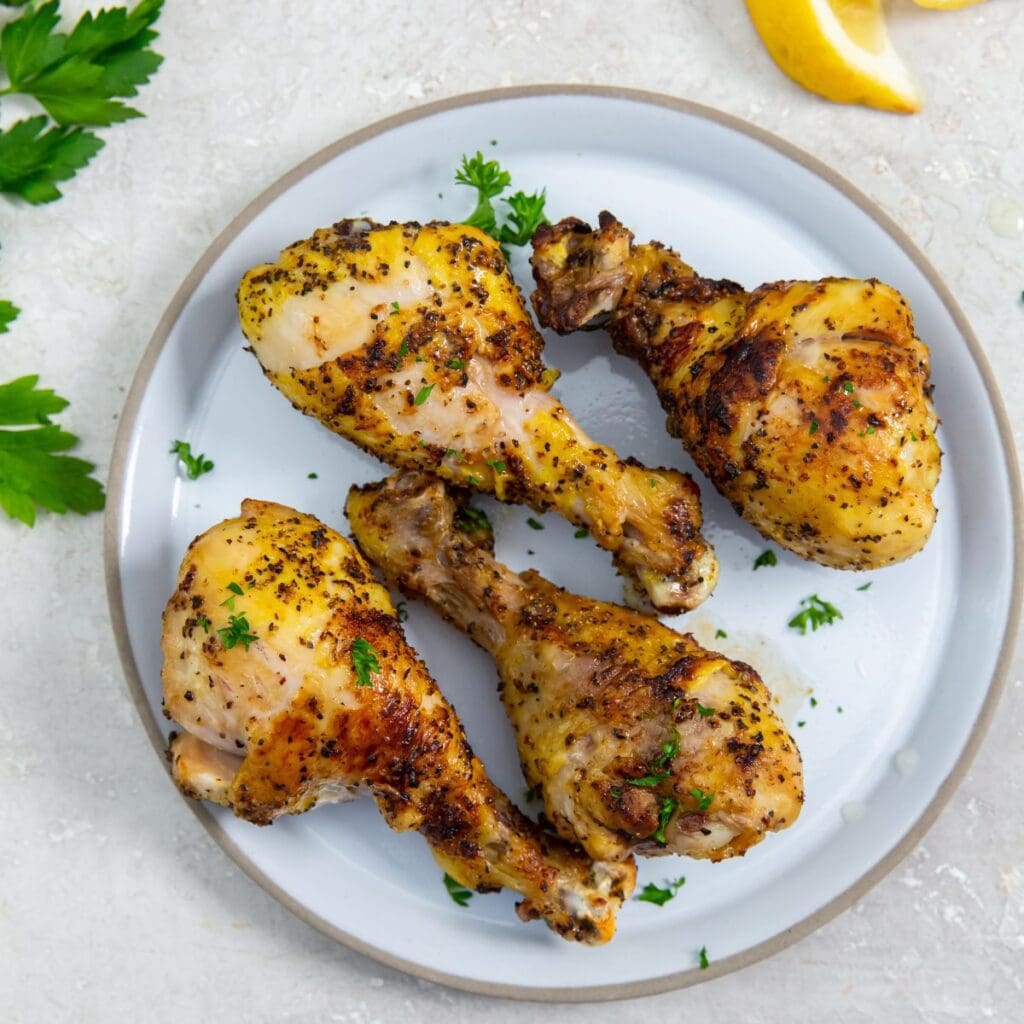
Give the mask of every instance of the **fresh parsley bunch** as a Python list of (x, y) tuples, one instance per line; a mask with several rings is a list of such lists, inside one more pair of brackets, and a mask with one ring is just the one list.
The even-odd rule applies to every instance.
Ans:
[(473, 157), (463, 156), (461, 165), (455, 175), (455, 182), (477, 190), (477, 204), (470, 216), (462, 222), (478, 228), (497, 240), (504, 247), (508, 245), (522, 246), (528, 243), (539, 225), (547, 222), (545, 211), (546, 190), (530, 194), (520, 191), (502, 199), (508, 208), (505, 221), (499, 225), (497, 212), (493, 203), (511, 184), (511, 175), (495, 160), (485, 161), (479, 150)]
[(105, 144), (90, 128), (107, 126), (143, 115), (121, 99), (136, 96), (139, 86), (146, 83), (164, 59), (149, 47), (158, 36), (152, 27), (160, 12), (164, 0), (141, 0), (131, 11), (123, 7), (84, 13), (70, 33), (56, 32), (60, 19), (59, 0), (51, 0), (6, 23), (0, 33), (0, 62), (6, 82), (0, 89), (0, 96), (21, 95), (33, 98), (46, 112), (18, 121), (0, 133), (0, 191), (15, 194), (36, 205), (60, 198), (58, 183), (72, 178)]

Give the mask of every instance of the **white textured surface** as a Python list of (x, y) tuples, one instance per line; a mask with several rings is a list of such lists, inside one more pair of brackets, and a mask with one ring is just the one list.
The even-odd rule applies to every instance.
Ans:
[[(987, 348), (1021, 437), (1024, 240), (1014, 225), (1024, 200), (1024, 76), (1024, 4), (999, 0), (959, 14), (930, 14), (896, 3), (893, 32), (924, 81), (929, 107), (912, 120), (824, 104), (782, 79), (758, 45), (738, 0), (672, 0), (637, 4), (453, 3), (243, 3), (238, 0), (171, 2), (161, 24), (166, 65), (139, 99), (148, 119), (107, 133), (108, 146), (60, 203), (37, 210), (0, 203), (0, 293), (25, 309), (13, 332), (0, 340), (0, 379), (35, 371), (73, 401), (64, 420), (84, 438), (83, 453), (105, 466), (123, 396), (145, 343), (178, 283), (220, 228), (265, 185), (318, 147), (368, 122), (429, 99), (500, 84), (570, 81), (637, 86), (694, 98), (748, 118), (822, 157), (879, 201), (920, 243), (950, 284)], [(243, 1020), (451, 1021), (640, 1020), (714, 1016), (766, 1023), (808, 1020), (967, 1021), (1019, 1019), (1024, 958), (1023, 665), (1018, 657), (992, 731), (965, 782), (923, 844), (853, 910), (770, 961), (696, 989), (612, 1007), (547, 1010), (462, 995), (388, 971), (324, 939), (291, 916), (237, 871), (209, 839), (167, 781), (130, 706), (112, 642), (103, 595), (100, 517), (43, 520), (33, 533), (2, 520), (4, 652), (0, 662), (0, 999), (4, 1020)]]

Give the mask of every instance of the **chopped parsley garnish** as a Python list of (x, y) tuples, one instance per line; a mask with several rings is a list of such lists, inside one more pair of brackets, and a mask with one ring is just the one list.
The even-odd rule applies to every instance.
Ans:
[(402, 623), (408, 620), (408, 611), (406, 602), (404, 601), (398, 601), (395, 606), (395, 611), (398, 622)]
[(706, 970), (709, 965), (709, 961), (706, 946), (702, 946), (699, 952), (699, 966), (701, 970)]
[(715, 638), (727, 638), (728, 636), (727, 632), (720, 628), (716, 629)]
[(494, 532), (491, 523), (485, 512), (472, 506), (466, 505), (458, 511), (455, 518), (455, 526), (464, 533), (473, 533), (481, 531)]
[(843, 714), (844, 710), (842, 706), (837, 706), (837, 713)]
[(446, 872), (443, 877), (445, 886), (451, 899), (457, 904), (462, 907), (468, 906), (469, 900), (473, 897), (473, 892), (454, 879), (449, 875)]
[(170, 449), (170, 454), (176, 454), (185, 468), (188, 479), (195, 480), (202, 475), (211, 471), (214, 467), (214, 463), (202, 454), (192, 456), (190, 443), (179, 440), (174, 440)]
[(481, 480), (473, 474), (467, 474), (465, 479), (468, 484), (472, 486), (480, 486)]
[(854, 386), (852, 382), (848, 381), (843, 383), (843, 389), (848, 395), (854, 391)]
[(799, 720), (801, 721), (797, 721), (796, 725), (801, 728), (805, 726), (806, 722), (803, 720)]
[(406, 358), (409, 354), (409, 349), (407, 341), (403, 340), (399, 347), (399, 355)]
[(310, 479), (318, 479), (318, 474), (315, 472), (311, 472), (307, 474), (307, 478)]
[(858, 592), (859, 591), (865, 591), (869, 589), (872, 585), (873, 581), (869, 581), (864, 584), (856, 588)]
[(809, 626), (813, 632), (823, 626), (832, 624), (838, 619), (842, 619), (843, 615), (834, 605), (815, 594), (801, 600), (802, 609), (788, 622), (788, 626), (799, 631), (802, 635), (806, 635)]
[(678, 711), (681, 706), (682, 702), (682, 697), (677, 696), (673, 699), (671, 707), (673, 711)]
[(675, 880), (666, 880), (665, 887), (660, 887), (652, 883), (647, 883), (641, 892), (636, 896), (635, 900), (650, 903), (661, 906), (673, 899), (678, 891), (685, 884), (686, 878), (682, 876)]
[(506, 463), (502, 460), (489, 460), (485, 463), (498, 474), (503, 474), (506, 470)]
[(653, 834), (653, 837), (658, 844), (665, 845), (667, 841), (665, 831), (666, 827), (674, 814), (678, 806), (678, 800), (672, 797), (664, 797), (661, 801), (659, 808), (659, 815), (657, 828)]
[(653, 478), (649, 478), (649, 485), (652, 489), (657, 487), (657, 480)]
[(418, 392), (415, 397), (414, 402), (416, 406), (422, 405), (428, 398), (434, 388), (434, 385), (424, 385)]
[(589, 536), (589, 530), (585, 527), (579, 527), (574, 533), (574, 539), (583, 539)]
[(637, 787), (653, 787), (658, 785), (669, 777), (670, 772), (657, 772), (634, 779), (627, 780), (628, 784)]
[(378, 656), (378, 652), (370, 643), (361, 637), (356, 637), (351, 646), (351, 661), (356, 674), (356, 687), (367, 687), (372, 686), (371, 676), (382, 671)]
[(35, 524), (37, 505), (62, 515), (70, 510), (83, 514), (104, 508), (103, 486), (89, 475), (94, 469), (93, 464), (77, 458), (55, 453), (64, 452), (77, 444), (78, 438), (52, 423), (49, 417), (67, 408), (68, 402), (50, 389), (37, 389), (38, 375), (27, 375), (0, 385), (0, 428), (25, 427), (29, 429), (0, 429), (0, 506), (7, 514), (31, 527)]
[(538, 521), (532, 517), (528, 517), (526, 521), (528, 526), (532, 529), (538, 531), (543, 530), (544, 526)]
[(753, 568), (755, 571), (761, 567), (772, 566), (776, 566), (778, 562), (776, 553), (771, 549), (767, 549), (756, 558), (753, 564)]
[(677, 731), (673, 728), (670, 738), (662, 743), (662, 754), (652, 763), (656, 767), (660, 767), (670, 762), (679, 753), (680, 738)]
[(677, 730), (673, 729), (669, 737), (662, 744), (662, 752), (650, 764), (651, 772), (639, 778), (627, 780), (628, 784), (639, 787), (654, 787), (669, 778), (670, 772), (658, 770), (665, 767), (679, 753), (680, 738)]
[(693, 796), (698, 802), (699, 810), (705, 811), (711, 806), (715, 793), (705, 793), (701, 788), (694, 788), (689, 791), (689, 795)]
[(452, 448), (448, 448), (445, 453), (445, 457), (454, 457), (458, 455), (458, 451)]
[(199, 614), (195, 620), (195, 626), (203, 629), (206, 634), (209, 634), (210, 628), (210, 619), (204, 614)]
[(810, 423), (809, 433), (812, 435), (818, 432), (819, 428), (819, 424), (817, 420), (812, 418), (811, 425)]
[(244, 613), (230, 615), (228, 626), (217, 630), (218, 635), (224, 648), (229, 650), (234, 648), (237, 644), (241, 643), (247, 652), (251, 644), (259, 638), (250, 631), (251, 627)]
[(392, 301), (390, 304), (390, 315), (394, 316), (400, 314), (400, 307), (398, 301)]
[(464, 368), (465, 364), (463, 360), (459, 358), (452, 358), (446, 363), (447, 367), (451, 369), (460, 370)]
[(710, 717), (715, 714), (715, 709), (711, 707), (705, 707), (698, 701), (696, 704), (697, 711), (701, 717)]
[(539, 798), (539, 793), (535, 788), (531, 787), (524, 790), (524, 798), (525, 802), (529, 803), (537, 801)]
[(227, 589), (231, 592), (231, 596), (221, 603), (221, 607), (227, 607), (229, 611), (234, 611), (235, 596), (242, 596), (244, 592), (241, 586), (237, 582), (232, 582), (227, 585)]
[(477, 191), (477, 203), (471, 214), (464, 222), (487, 233), (502, 245), (524, 246), (528, 243), (539, 225), (547, 221), (545, 213), (545, 190), (531, 194), (519, 191), (501, 199), (508, 208), (505, 222), (499, 225), (493, 200), (501, 196), (511, 184), (511, 175), (495, 160), (486, 161), (479, 150), (472, 158), (463, 154), (461, 166), (455, 173), (455, 182), (473, 188)]
[(817, 699), (812, 695), (809, 700), (810, 705), (812, 708), (818, 705)]
[(917, 442), (919, 439), (917, 435), (912, 431), (911, 430), (910, 435), (912, 441)]

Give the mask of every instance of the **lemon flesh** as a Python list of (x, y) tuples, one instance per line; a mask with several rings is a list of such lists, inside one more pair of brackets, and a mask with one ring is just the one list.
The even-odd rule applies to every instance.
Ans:
[(746, 0), (748, 10), (757, 31), (773, 59), (786, 74), (809, 90), (835, 102), (863, 104), (885, 110), (907, 113), (917, 112), (921, 106), (921, 94), (911, 73), (891, 45), (879, 0)]

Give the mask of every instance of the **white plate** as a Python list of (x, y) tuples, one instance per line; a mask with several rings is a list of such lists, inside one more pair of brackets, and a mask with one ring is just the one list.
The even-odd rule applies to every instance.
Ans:
[[(473, 205), (470, 191), (451, 184), (460, 154), (481, 148), (510, 168), (516, 188), (547, 187), (551, 219), (611, 210), (642, 239), (668, 242), (704, 274), (743, 282), (836, 275), (879, 276), (907, 295), (931, 351), (944, 457), (937, 528), (925, 551), (906, 564), (864, 576), (827, 570), (780, 552), (778, 566), (753, 572), (752, 561), (768, 545), (702, 482), (708, 536), (722, 561), (721, 583), (710, 602), (678, 623), (704, 641), (753, 664), (776, 694), (805, 758), (807, 800), (799, 823), (738, 859), (717, 865), (667, 857), (641, 862), (640, 883), (686, 875), (679, 897), (663, 907), (633, 901), (621, 912), (618, 936), (603, 949), (576, 947), (514, 917), (512, 893), (475, 897), (465, 910), (451, 902), (423, 839), (389, 832), (370, 801), (319, 810), (260, 830), (219, 809), (194, 805), (205, 826), (247, 872), (311, 924), (388, 964), (459, 987), (509, 996), (571, 1000), (637, 995), (685, 985), (749, 963), (809, 932), (860, 896), (920, 838), (962, 775), (995, 702), (1017, 612), (1015, 524), (1021, 518), (1010, 432), (977, 342), (936, 273), (903, 234), (863, 196), (810, 157), (740, 121), (682, 101), (618, 90), (560, 87), (485, 93), (426, 107), (347, 137), (294, 170), (246, 209), (213, 244), (170, 304), (139, 369), (119, 432), (110, 484), (107, 555), (111, 607), (125, 669), (146, 727), (162, 752), (167, 724), (160, 715), (160, 615), (188, 541), (252, 496), (288, 503), (346, 531), (341, 509), (349, 484), (380, 478), (388, 469), (297, 412), (265, 381), (238, 328), (233, 293), (244, 270), (325, 223), (366, 212), (378, 219), (460, 219)], [(548, 362), (564, 371), (556, 389), (592, 436), (648, 463), (693, 469), (678, 442), (668, 436), (651, 385), (598, 334), (548, 341)], [(489, 658), (422, 606), (412, 604), (406, 629), (465, 723), (471, 742), (499, 784), (518, 800), (525, 789)], [(608, 556), (551, 515), (537, 533), (521, 507), (493, 508), (499, 557), (517, 569), (534, 565), (571, 590), (614, 601), (621, 593)], [(840, 606), (843, 622), (804, 637), (785, 626), (802, 598), (814, 592)], [(194, 483), (179, 476), (167, 448), (179, 437), (216, 461), (216, 471)], [(514, 270), (524, 288), (530, 285), (525, 253), (515, 255)], [(702, 945), (712, 961), (707, 972), (696, 967)]]

